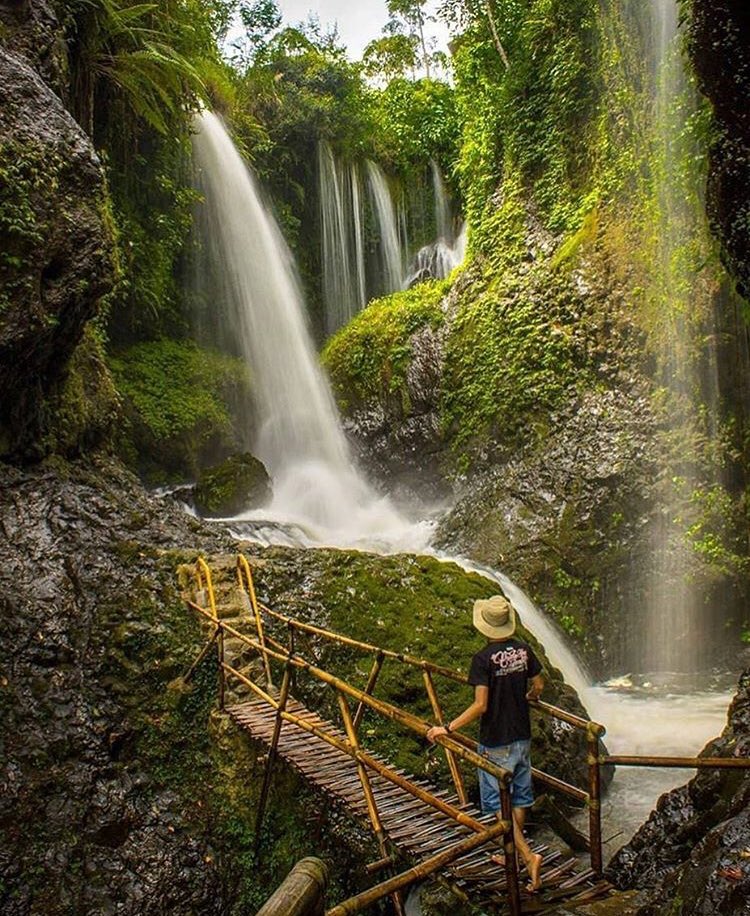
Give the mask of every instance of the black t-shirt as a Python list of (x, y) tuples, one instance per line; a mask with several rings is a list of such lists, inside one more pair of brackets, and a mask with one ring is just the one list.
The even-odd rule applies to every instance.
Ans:
[(489, 747), (505, 745), (521, 740), (529, 740), (531, 735), (529, 707), (526, 695), (528, 688), (527, 681), (540, 673), (542, 668), (531, 647), (519, 639), (512, 638), (502, 641), (490, 643), (473, 656), (469, 676), (469, 683), (474, 686), (486, 686), (489, 690), (488, 705), (480, 720), (480, 742)]

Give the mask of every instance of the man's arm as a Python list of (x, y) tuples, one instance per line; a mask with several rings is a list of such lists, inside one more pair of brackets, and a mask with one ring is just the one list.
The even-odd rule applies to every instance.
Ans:
[(430, 742), (434, 742), (438, 736), (448, 734), (449, 731), (455, 731), (477, 719), (487, 710), (489, 690), (486, 686), (475, 686), (475, 693), (474, 702), (448, 724), (448, 728), (441, 726), (434, 726), (428, 731), (426, 736)]
[(542, 674), (538, 674), (530, 679), (530, 685), (526, 695), (528, 700), (536, 700), (540, 697), (544, 687), (544, 678)]

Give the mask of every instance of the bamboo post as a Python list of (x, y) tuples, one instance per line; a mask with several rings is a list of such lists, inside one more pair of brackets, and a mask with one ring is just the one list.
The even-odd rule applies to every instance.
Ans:
[[(444, 751), (456, 792), (461, 805), (467, 805), (467, 798), (463, 778), (455, 755), (451, 749), (445, 747)], [(436, 722), (440, 726), (444, 726), (444, 718), (431, 673), (423, 669), (423, 677), (427, 693), (432, 707)]]
[[(369, 695), (373, 694), (378, 677), (385, 657), (384, 653), (381, 650), (376, 656), (372, 666), (364, 692)], [(356, 709), (353, 721), (355, 732), (358, 732), (364, 714), (365, 708), (364, 702), (360, 700)]]
[(600, 877), (603, 871), (603, 860), (601, 814), (601, 775), (599, 757), (599, 732), (594, 728), (589, 728), (587, 732), (587, 740), (589, 775), (589, 797), (588, 801), (589, 813), (590, 857), (592, 870)]
[(225, 685), (226, 687), (224, 665), (225, 661), (224, 644), (224, 632), (222, 626), (217, 626), (218, 635), (217, 640), (218, 668), (218, 704), (219, 708), (223, 713), (225, 706)]
[(371, 888), (366, 891), (347, 900), (328, 910), (324, 916), (350, 916), (361, 911), (386, 896), (394, 892), (426, 878), (482, 845), (495, 839), (508, 828), (505, 822), (498, 823), (457, 843), (445, 850), (425, 860), (418, 865)]
[(205, 580), (207, 593), (209, 600), (209, 609), (214, 620), (218, 619), (215, 596), (210, 568), (203, 557), (199, 557), (196, 561), (196, 577), (200, 586), (203, 577)]
[[(357, 764), (358, 773), (365, 797), (369, 816), (378, 844), (380, 852), (383, 857), (387, 856), (386, 838), (367, 770), (362, 761), (358, 759)], [(341, 691), (337, 689), (336, 694), (346, 733), (349, 743), (356, 754), (360, 750), (356, 731), (347, 699)], [(392, 902), (398, 916), (403, 916), (404, 908), (399, 892), (395, 890), (392, 895)]]
[(510, 829), (503, 835), (506, 879), (508, 899), (511, 916), (521, 916), (521, 906), (519, 885), (518, 866), (514, 835), (514, 825), (510, 792), (507, 786), (500, 785), (501, 813), (503, 821), (511, 824)]
[(212, 635), (183, 677), (183, 681), (187, 683), (191, 680), (195, 672), (199, 666), (207, 656), (212, 648), (219, 634), (219, 628), (217, 627)]
[(289, 692), (291, 677), (291, 668), (288, 663), (284, 671), (272, 737), (265, 768), (263, 782), (259, 799), (256, 817), (256, 853), (259, 847), (261, 835), (261, 828), (270, 787), (272, 769), (275, 762), (276, 753)]
[(273, 679), (270, 664), (270, 660), (265, 651), (265, 637), (262, 619), (256, 594), (251, 569), (246, 557), (242, 554), (238, 554), (237, 560), (238, 568), (244, 572), (245, 581), (244, 586), (245, 590), (249, 597), (254, 616), (255, 625), (261, 650), (261, 654), (266, 673), (267, 681), (269, 685), (273, 685)]

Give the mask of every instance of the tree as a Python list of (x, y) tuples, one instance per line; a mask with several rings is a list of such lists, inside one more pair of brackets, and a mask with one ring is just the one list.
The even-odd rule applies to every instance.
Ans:
[(275, 0), (244, 0), (239, 4), (238, 17), (244, 29), (244, 34), (233, 41), (230, 46), (234, 52), (232, 58), (234, 64), (244, 70), (267, 47), (270, 36), (279, 28), (282, 22), (282, 17)]
[(394, 17), (395, 23), (403, 22), (407, 29), (407, 35), (416, 37), (421, 47), (423, 64), (427, 78), (431, 78), (430, 65), (431, 55), (424, 31), (424, 26), (426, 19), (423, 9), (426, 0), (388, 0), (387, 5), (389, 14)]
[(385, 35), (370, 42), (364, 50), (363, 61), (365, 75), (372, 78), (381, 77), (386, 84), (395, 78), (405, 76), (408, 71), (415, 79), (415, 70), (417, 62), (417, 42), (416, 37), (403, 34)]

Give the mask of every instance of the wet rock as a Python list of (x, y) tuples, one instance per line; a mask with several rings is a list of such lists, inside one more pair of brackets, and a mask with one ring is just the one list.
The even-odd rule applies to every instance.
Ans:
[[(686, 916), (712, 916), (718, 914), (746, 915), (750, 898), (750, 770), (701, 770), (688, 784), (665, 794), (646, 823), (626, 846), (617, 853), (608, 866), (608, 877), (619, 887), (638, 887), (648, 891), (648, 901), (637, 911), (640, 916), (660, 916), (678, 912)], [(721, 736), (708, 744), (700, 756), (747, 756), (750, 749), (750, 672), (748, 668), (740, 679), (738, 692), (730, 706), (727, 725)]]
[[(10, 916), (33, 914), (199, 912), (224, 912), (222, 881), (216, 869), (206, 865), (210, 841), (187, 830), (185, 803), (156, 780), (133, 754), (133, 684), (121, 672), (129, 669), (132, 680), (153, 677), (153, 662), (143, 657), (144, 639), (151, 631), (139, 616), (171, 586), (159, 569), (161, 552), (190, 544), (215, 548), (228, 542), (167, 503), (150, 499), (135, 479), (111, 460), (74, 465), (55, 464), (26, 471), (0, 464), (0, 539), (4, 561), (0, 570), (0, 835), (0, 910)], [(169, 658), (158, 660), (168, 678)]]

